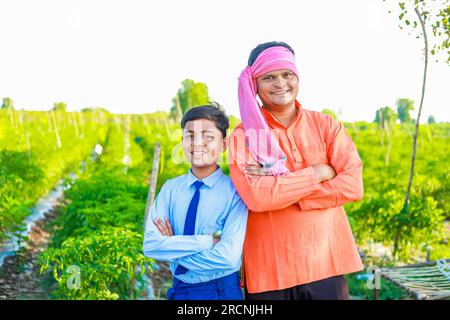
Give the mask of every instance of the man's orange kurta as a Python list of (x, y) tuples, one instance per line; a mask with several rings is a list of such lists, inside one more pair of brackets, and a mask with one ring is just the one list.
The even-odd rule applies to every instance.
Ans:
[[(298, 113), (294, 122), (286, 129), (268, 110), (262, 109), (271, 131), (278, 140), (287, 157), (286, 164), (291, 173), (283, 176), (249, 176), (242, 173), (247, 161), (256, 159), (250, 154), (245, 142), (245, 136), (242, 124), (237, 126), (230, 138), (230, 174), (237, 191), (249, 209), (249, 214), (243, 254), (243, 280), (241, 284), (246, 284), (249, 293), (255, 293), (283, 289), (338, 275), (360, 271), (363, 267), (343, 205), (351, 201), (358, 201), (363, 196), (362, 173), (362, 163), (354, 144), (346, 132), (343, 125), (331, 117), (322, 113), (306, 110), (297, 102)], [(332, 180), (319, 183), (312, 166), (319, 163), (328, 164), (334, 168), (336, 175)]]

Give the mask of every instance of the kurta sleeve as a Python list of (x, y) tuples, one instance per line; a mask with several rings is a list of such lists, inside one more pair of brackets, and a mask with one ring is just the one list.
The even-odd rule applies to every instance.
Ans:
[(300, 199), (299, 203), (301, 210), (325, 209), (344, 205), (349, 202), (361, 200), (363, 193), (362, 173), (363, 165), (355, 145), (342, 124), (330, 116), (322, 117), (321, 125), (324, 129), (324, 135), (327, 148), (327, 157), (330, 165), (334, 168), (336, 175), (333, 179), (320, 183), (319, 189)]
[(251, 211), (258, 212), (262, 212), (282, 209), (298, 202), (302, 198), (313, 193), (321, 188), (320, 183), (313, 168), (309, 167), (295, 171), (283, 176), (254, 176), (251, 178), (242, 172), (248, 160), (256, 161), (250, 153), (246, 144), (245, 135), (242, 128), (237, 127), (230, 137), (229, 158), (230, 176), (240, 196)]

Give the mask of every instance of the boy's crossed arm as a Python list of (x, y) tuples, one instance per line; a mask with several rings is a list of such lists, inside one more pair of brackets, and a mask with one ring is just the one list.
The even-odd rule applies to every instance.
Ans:
[[(156, 226), (163, 236), (174, 236), (173, 229), (169, 220), (166, 216), (163, 221), (161, 218), (157, 217), (154, 221), (154, 222)], [(213, 246), (217, 244), (220, 240), (221, 239), (219, 234), (218, 233), (214, 233), (213, 235), (212, 233), (213, 241)]]
[[(245, 235), (248, 216), (248, 210), (247, 208), (236, 192), (225, 222), (221, 236), (213, 235), (214, 245), (208, 249), (191, 255), (180, 257), (176, 262), (189, 270), (198, 273), (216, 271), (216, 272), (232, 270), (237, 268), (241, 260), (243, 246)], [(169, 220), (164, 223), (160, 220), (161, 228), (164, 232), (170, 232), (171, 228)]]
[[(240, 261), (245, 234), (248, 214), (248, 209), (240, 198), (236, 193), (227, 217), (221, 234), (208, 235), (207, 237), (212, 237), (212, 246), (208, 248), (189, 254), (179, 252), (179, 246), (186, 244), (177, 242), (172, 243), (174, 252), (170, 253), (172, 257), (171, 262), (174, 260), (189, 270), (197, 272), (225, 271), (236, 268)], [(193, 236), (174, 235), (172, 227), (168, 218), (164, 216), (164, 219), (158, 217), (153, 220), (154, 226), (157, 229), (161, 236), (169, 239), (178, 237), (182, 242), (184, 237), (197, 237)]]
[(213, 237), (210, 235), (176, 235), (170, 236), (162, 234), (158, 229), (154, 222), (157, 217), (161, 218), (162, 214), (169, 212), (170, 188), (166, 182), (161, 189), (150, 210), (146, 224), (143, 245), (143, 252), (145, 256), (158, 260), (171, 262), (176, 259), (194, 254), (210, 248), (214, 245)]

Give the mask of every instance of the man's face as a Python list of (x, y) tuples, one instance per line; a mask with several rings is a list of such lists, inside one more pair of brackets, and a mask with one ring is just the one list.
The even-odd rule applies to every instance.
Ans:
[(183, 130), (183, 149), (186, 157), (193, 167), (197, 167), (199, 168), (217, 164), (220, 154), (226, 149), (226, 141), (219, 130), (217, 128), (214, 121), (203, 119), (196, 119), (198, 120), (187, 121)]
[(293, 104), (297, 96), (299, 84), (298, 79), (294, 73), (287, 69), (280, 69), (265, 74), (257, 78), (257, 92), (264, 106), (271, 108), (283, 107)]

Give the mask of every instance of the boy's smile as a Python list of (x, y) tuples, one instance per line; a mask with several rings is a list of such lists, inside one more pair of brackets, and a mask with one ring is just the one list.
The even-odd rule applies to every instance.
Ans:
[(217, 127), (214, 121), (206, 119), (198, 119), (196, 120), (188, 121), (183, 130), (183, 147), (184, 153), (188, 161), (191, 163), (193, 171), (201, 169), (206, 169), (210, 168), (213, 173), (216, 169), (220, 154), (226, 149), (226, 141)]

